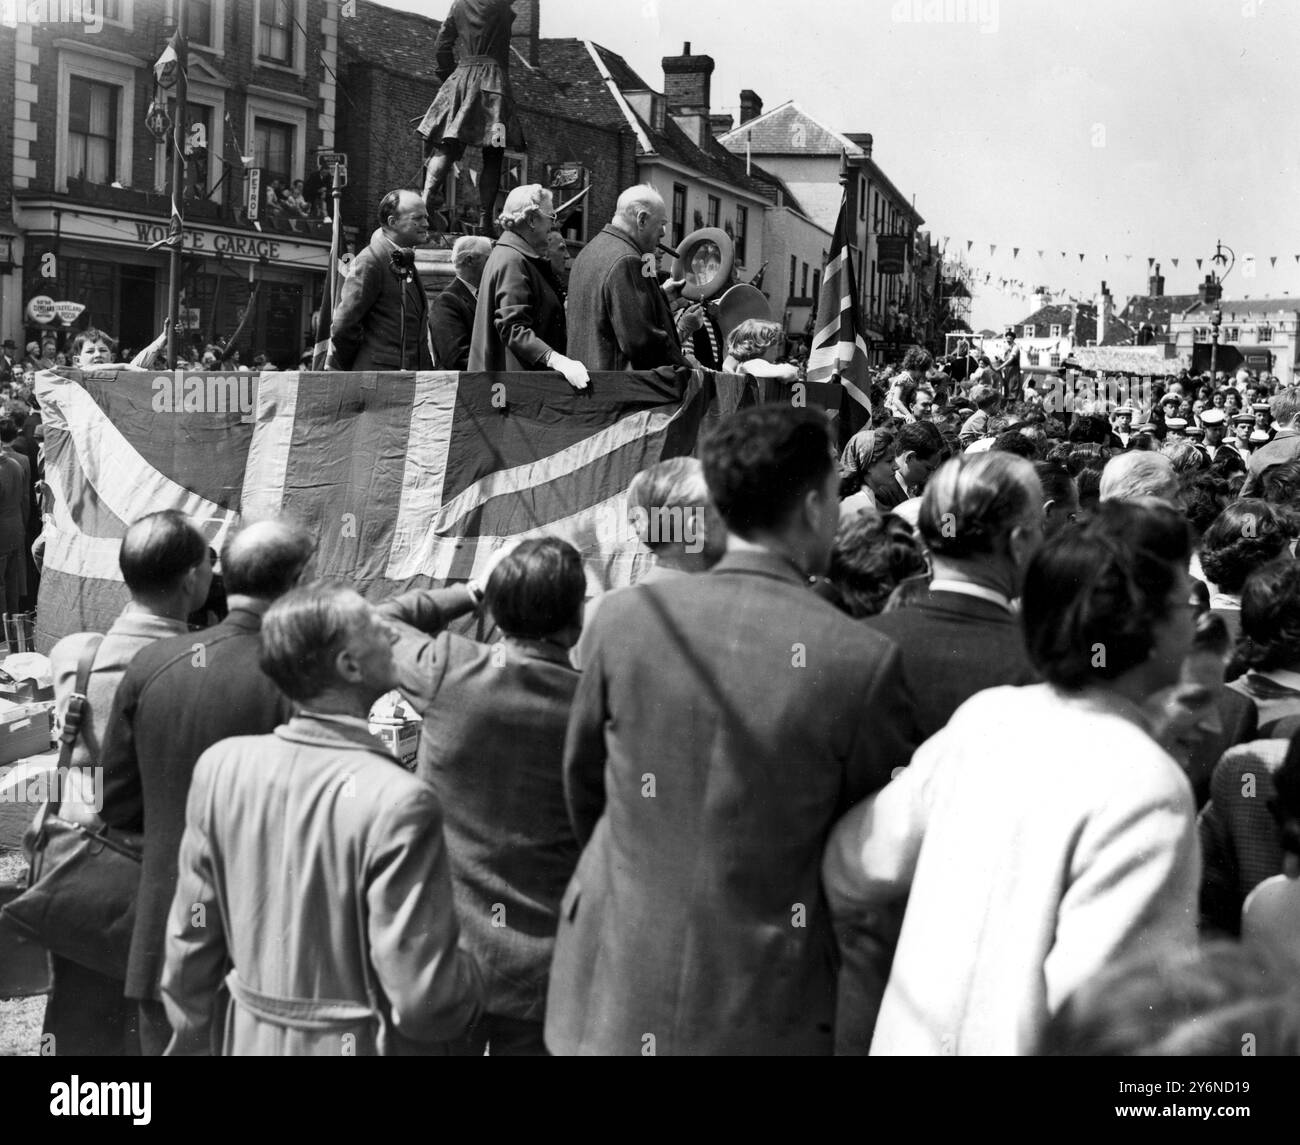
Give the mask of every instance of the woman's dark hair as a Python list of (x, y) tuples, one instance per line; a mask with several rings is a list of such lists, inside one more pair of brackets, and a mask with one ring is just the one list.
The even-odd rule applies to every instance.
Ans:
[(1201, 562), (1204, 572), (1221, 592), (1238, 593), (1251, 572), (1279, 556), (1288, 547), (1289, 539), (1272, 507), (1264, 501), (1256, 498), (1246, 498), (1228, 505), (1205, 531), (1201, 546)]
[(1182, 484), (1183, 498), (1187, 517), (1196, 536), (1200, 537), (1218, 517), (1230, 500), (1222, 482), (1206, 474), (1201, 474)]
[(1090, 443), (1104, 446), (1110, 438), (1111, 431), (1108, 419), (1103, 414), (1075, 414), (1071, 421), (1067, 436), (1070, 443)]
[(1241, 626), (1232, 666), (1240, 672), (1251, 670), (1268, 671), (1300, 663), (1300, 561), (1280, 560), (1271, 562), (1254, 571), (1246, 580), (1241, 593)]
[(832, 554), (828, 577), (837, 590), (845, 611), (857, 619), (878, 615), (897, 583), (908, 577), (925, 573), (925, 557), (908, 524), (891, 512), (879, 518), (871, 514), (859, 514), (840, 524)]
[(1065, 464), (1058, 461), (1041, 461), (1035, 463), (1034, 468), (1042, 486), (1044, 501), (1066, 502), (1072, 499), (1077, 493), (1074, 480)]
[(570, 543), (555, 537), (543, 537), (522, 542), (491, 572), (486, 587), (484, 602), (496, 623), (507, 635), (529, 639), (548, 637), (578, 622), (581, 617), (586, 588), (586, 580), (580, 555)]
[(1031, 461), (1037, 460), (1038, 448), (1035, 440), (1025, 435), (1017, 429), (1008, 429), (998, 434), (994, 440), (989, 452), (1006, 452), (1014, 454)]
[(1191, 543), (1186, 521), (1170, 507), (1110, 501), (1101, 504), (1081, 526), (1067, 527), (1048, 539), (1028, 565), (1022, 596), (1022, 619), (1029, 658), (1044, 679), (1065, 690), (1078, 690), (1090, 683), (1116, 679), (1149, 659), (1156, 626), (1169, 615), (1170, 598), (1190, 557)]

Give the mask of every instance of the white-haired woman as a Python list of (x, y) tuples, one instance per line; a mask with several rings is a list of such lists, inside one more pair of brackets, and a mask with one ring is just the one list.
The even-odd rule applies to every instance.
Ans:
[(565, 356), (567, 333), (564, 308), (555, 285), (548, 254), (548, 238), (556, 219), (551, 193), (539, 184), (519, 186), (509, 193), (500, 219), (501, 237), (493, 244), (479, 288), (468, 366), (470, 372), (520, 372), (549, 369), (559, 371), (576, 389), (586, 388), (589, 378), (585, 366)]

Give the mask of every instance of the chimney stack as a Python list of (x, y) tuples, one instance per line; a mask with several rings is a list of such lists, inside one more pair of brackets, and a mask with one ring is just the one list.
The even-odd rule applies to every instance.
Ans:
[(691, 56), (691, 46), (688, 41), (683, 47), (683, 53), (676, 57), (663, 57), (662, 63), (665, 79), (665, 92), (669, 113), (673, 115), (695, 115), (708, 116), (711, 102), (710, 84), (715, 64), (713, 59), (707, 55)]
[(762, 114), (763, 102), (757, 94), (751, 89), (745, 89), (740, 92), (740, 124), (742, 125), (756, 118)]
[(1213, 273), (1207, 273), (1205, 280), (1200, 286), (1198, 290), (1199, 299), (1201, 303), (1215, 303), (1220, 300), (1222, 293), (1222, 286), (1214, 277)]
[(540, 17), (539, 8), (540, 0), (514, 0), (515, 19), (511, 31), (511, 46), (534, 68), (540, 66)]
[(1113, 300), (1108, 290), (1106, 282), (1102, 280), (1101, 289), (1096, 300), (1096, 344), (1100, 346), (1104, 345), (1109, 324), (1113, 317)]
[(734, 118), (730, 113), (711, 114), (709, 118), (710, 130), (714, 137), (722, 136), (730, 132), (734, 126)]
[(1164, 294), (1165, 278), (1160, 272), (1160, 264), (1156, 263), (1152, 274), (1149, 279), (1149, 297), (1162, 297)]

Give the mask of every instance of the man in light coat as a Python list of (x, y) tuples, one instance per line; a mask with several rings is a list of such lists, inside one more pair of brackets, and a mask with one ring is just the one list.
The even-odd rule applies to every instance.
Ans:
[[(482, 1004), (480, 977), (472, 957), (460, 949), (441, 811), (433, 788), (406, 772), (367, 729), (372, 702), (396, 685), (392, 628), (354, 591), (337, 585), (294, 589), (270, 608), (263, 619), (261, 668), (300, 708), (300, 714), (270, 735), (230, 738), (203, 752), (193, 775), (168, 933), (162, 994), (174, 1035), (169, 1055), (206, 1054), (220, 1041), (226, 1054), (347, 1055), (442, 1052), (472, 1024)], [(232, 1007), (224, 1022), (217, 1001), (224, 980)]]

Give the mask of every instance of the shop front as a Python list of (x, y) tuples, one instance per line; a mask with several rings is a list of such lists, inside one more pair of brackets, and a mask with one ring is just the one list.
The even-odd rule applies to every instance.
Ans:
[[(136, 351), (160, 334), (168, 308), (169, 254), (164, 244), (169, 224), (158, 217), (73, 202), (61, 197), (15, 197), (15, 216), (23, 237), (22, 269), (24, 341), (52, 341), (65, 352), (78, 331), (93, 326), (113, 335), (123, 351)], [(296, 367), (302, 350), (313, 341), (309, 321), (322, 289), (330, 251), (327, 240), (187, 221), (182, 265), (181, 338), (186, 357), (213, 341), (225, 344), (232, 338), (244, 365), (261, 353), (279, 367)]]

